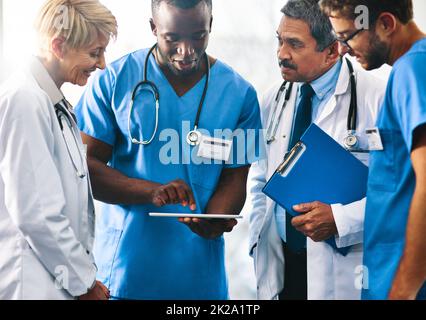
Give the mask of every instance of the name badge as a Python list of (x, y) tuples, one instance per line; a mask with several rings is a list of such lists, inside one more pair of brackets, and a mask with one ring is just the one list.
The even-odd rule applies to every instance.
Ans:
[(366, 130), (366, 134), (368, 138), (368, 143), (370, 152), (371, 151), (380, 151), (384, 150), (383, 144), (381, 138), (379, 129), (376, 126), (375, 128), (367, 129)]
[(208, 137), (206, 136), (202, 136), (197, 156), (205, 158), (228, 162), (229, 161), (232, 147), (232, 140), (226, 140)]

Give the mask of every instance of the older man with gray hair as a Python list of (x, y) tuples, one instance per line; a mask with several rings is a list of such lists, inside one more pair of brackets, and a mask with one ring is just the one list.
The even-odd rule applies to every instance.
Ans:
[[(359, 268), (362, 264), (362, 247), (365, 199), (347, 205), (316, 202), (298, 205), (293, 208), (302, 215), (293, 218), (274, 202), (262, 193), (263, 187), (282, 161), (285, 154), (300, 140), (301, 136), (312, 122), (316, 124), (356, 156), (368, 164), (368, 141), (365, 133), (366, 129), (374, 126), (385, 89), (385, 83), (362, 71), (354, 68), (351, 62), (339, 55), (338, 46), (327, 17), (321, 11), (316, 0), (289, 0), (282, 10), (283, 16), (277, 31), (279, 64), (285, 82), (274, 87), (265, 97), (262, 103), (262, 123), (267, 132), (266, 147), (268, 158), (252, 167), (248, 186), (250, 203), (252, 207), (250, 252), (254, 259), (258, 288), (258, 299), (302, 300), (307, 299), (360, 299), (362, 281)], [(347, 144), (349, 135), (356, 137), (357, 145)], [(349, 122), (351, 105), (357, 111)], [(346, 248), (347, 254), (342, 254), (342, 248)]]

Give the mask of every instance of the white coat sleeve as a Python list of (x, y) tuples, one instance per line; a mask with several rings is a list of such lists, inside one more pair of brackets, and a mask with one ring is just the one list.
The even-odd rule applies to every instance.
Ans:
[(250, 234), (249, 244), (250, 254), (252, 257), (253, 250), (257, 244), (258, 239), (263, 222), (264, 217), (266, 213), (266, 195), (262, 191), (266, 183), (267, 161), (265, 160), (260, 160), (252, 165), (249, 174), (247, 186), (248, 191), (247, 196), (247, 200), (249, 204), (250, 222), (249, 224)]
[[(266, 214), (266, 196), (262, 191), (267, 181), (266, 177), (268, 166), (268, 161), (266, 158), (253, 164), (252, 165), (249, 174), (247, 184), (247, 200), (250, 216), (249, 231), (250, 229), (249, 242), (249, 254), (253, 257), (254, 249), (257, 244), (259, 236), (263, 223), (264, 218)], [(261, 115), (262, 125), (264, 129), (267, 128), (267, 122), (269, 115), (271, 104), (280, 85), (276, 85), (262, 97), (260, 105), (261, 107)], [(264, 149), (266, 151), (266, 145)]]
[(335, 237), (337, 247), (341, 248), (363, 243), (364, 223), (365, 212), (366, 202), (366, 198), (363, 199), (347, 205), (335, 204), (331, 206), (333, 214), (336, 224), (338, 232), (338, 236)]
[(65, 200), (59, 173), (53, 159), (55, 144), (51, 126), (52, 122), (49, 115), (45, 99), (36, 93), (16, 92), (1, 107), (6, 112), (0, 127), (0, 172), (5, 185), (5, 199), (6, 207), (13, 221), (24, 237), (40, 261), (52, 276), (52, 282), (59, 270), (66, 270), (69, 276), (66, 289), (70, 295), (76, 297), (86, 293), (96, 279), (96, 268), (92, 256), (77, 239), (64, 212)]

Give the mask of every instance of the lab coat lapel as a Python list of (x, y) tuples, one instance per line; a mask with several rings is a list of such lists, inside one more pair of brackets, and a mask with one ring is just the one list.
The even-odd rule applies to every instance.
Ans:
[(323, 111), (319, 116), (315, 122), (317, 124), (320, 126), (328, 117), (332, 115), (335, 110), (337, 106), (337, 97), (346, 93), (350, 89), (349, 82), (349, 70), (345, 58), (342, 63), (341, 72), (340, 70), (339, 78), (337, 82), (335, 92), (334, 94), (327, 103)]
[[(289, 100), (283, 114), (277, 131), (276, 140), (267, 146), (268, 159), (267, 180), (269, 180), (275, 172), (279, 165), (283, 162), (284, 156), (288, 149), (291, 133), (294, 114), (296, 107), (297, 94), (299, 85), (295, 83)], [(267, 196), (266, 205), (266, 212), (269, 213), (273, 212), (277, 204)], [(267, 220), (273, 215), (269, 214), (266, 214), (264, 219), (263, 226), (267, 225)], [(272, 106), (267, 124), (268, 125), (273, 112), (273, 108)], [(281, 98), (280, 105), (284, 102), (284, 97)], [(287, 136), (284, 140), (283, 136)], [(275, 103), (275, 99), (274, 101), (271, 103)]]
[(30, 64), (30, 69), (31, 73), (38, 84), (42, 90), (46, 92), (51, 100), (53, 105), (55, 105), (64, 99), (64, 97), (62, 93), (57, 87), (53, 80), (44, 66), (37, 57), (32, 57)]
[[(268, 170), (268, 179), (272, 176), (279, 165), (281, 164), (288, 149), (291, 133), (297, 95), (297, 91), (298, 85), (294, 83), (292, 92), (289, 100), (283, 112), (282, 118), (277, 131), (276, 137), (276, 141), (272, 142), (268, 147), (268, 157), (269, 161)], [(280, 105), (283, 103), (284, 97), (281, 98)], [(273, 111), (271, 109), (271, 114)]]

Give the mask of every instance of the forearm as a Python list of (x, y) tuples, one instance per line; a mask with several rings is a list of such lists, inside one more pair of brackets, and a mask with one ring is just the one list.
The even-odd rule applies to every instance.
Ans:
[(415, 173), (416, 183), (408, 218), (406, 230), (406, 234), (404, 251), (395, 277), (389, 297), (391, 299), (415, 299), (418, 292), (426, 279), (426, 216), (424, 211), (426, 204), (426, 125), (421, 125), (413, 132), (413, 146), (411, 154), (412, 165)]
[(134, 204), (147, 204), (152, 202), (152, 193), (155, 187), (158, 187), (160, 184), (154, 182), (138, 179), (129, 178), (120, 172), (108, 166), (95, 158), (89, 158), (88, 162), (90, 170), (91, 181), (93, 189), (94, 197), (98, 200), (106, 203), (115, 204), (133, 205)]
[(246, 187), (248, 171), (249, 167), (243, 167), (245, 168), (231, 169), (240, 171), (235, 174), (223, 174), (215, 193), (209, 202), (206, 209), (206, 213), (215, 214), (239, 214), (244, 206), (246, 198)]
[(411, 206), (410, 211), (406, 234), (406, 243), (403, 255), (397, 273), (397, 277), (402, 277), (405, 283), (415, 291), (418, 291), (426, 280), (426, 216), (424, 210), (426, 206), (426, 187), (417, 187), (414, 194)]

